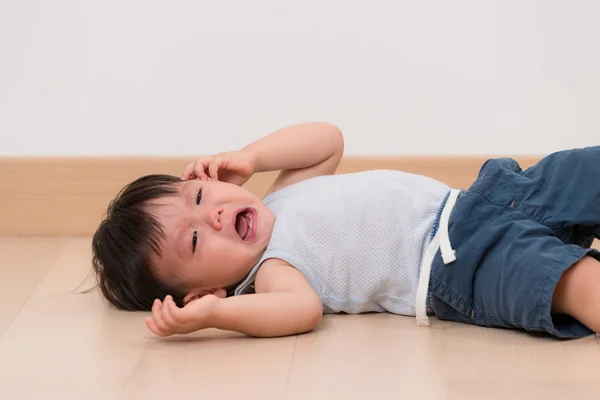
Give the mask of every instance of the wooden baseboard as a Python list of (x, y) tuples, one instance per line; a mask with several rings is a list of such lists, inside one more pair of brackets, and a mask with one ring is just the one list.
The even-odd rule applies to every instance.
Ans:
[[(69, 236), (92, 234), (103, 216), (109, 202), (125, 184), (142, 175), (152, 173), (164, 173), (179, 176), (191, 158), (169, 157), (72, 157), (57, 158), (35, 157), (0, 157), (0, 235), (65, 235)], [(426, 175), (457, 188), (467, 188), (476, 177), (481, 166), (489, 157), (349, 157), (342, 161), (338, 173), (355, 172), (370, 169), (394, 169)], [(255, 194), (261, 196), (275, 177), (273, 173), (255, 175), (245, 186)], [(539, 156), (515, 157), (525, 169), (539, 160)]]

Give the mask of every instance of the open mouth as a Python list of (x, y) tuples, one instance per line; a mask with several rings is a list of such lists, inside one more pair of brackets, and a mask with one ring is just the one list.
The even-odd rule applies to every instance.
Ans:
[(255, 213), (253, 209), (244, 209), (237, 213), (235, 220), (235, 229), (238, 234), (243, 241), (248, 241), (253, 239), (255, 230), (254, 231), (254, 227)]

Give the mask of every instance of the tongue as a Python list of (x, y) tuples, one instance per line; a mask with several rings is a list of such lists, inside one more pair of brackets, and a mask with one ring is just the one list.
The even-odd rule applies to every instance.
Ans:
[(249, 222), (247, 218), (243, 215), (239, 215), (236, 221), (236, 230), (239, 235), (242, 239), (244, 239), (247, 233), (249, 226)]

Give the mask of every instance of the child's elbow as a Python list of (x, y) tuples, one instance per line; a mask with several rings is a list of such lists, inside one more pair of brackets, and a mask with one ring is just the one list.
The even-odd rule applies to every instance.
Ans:
[(313, 330), (318, 326), (321, 321), (323, 317), (323, 308), (322, 304), (318, 298), (310, 301), (307, 305), (307, 310), (305, 316), (305, 325), (303, 328), (303, 332), (309, 332)]
[(330, 133), (331, 141), (334, 152), (339, 154), (343, 154), (344, 150), (344, 137), (342, 131), (335, 125), (328, 123)]

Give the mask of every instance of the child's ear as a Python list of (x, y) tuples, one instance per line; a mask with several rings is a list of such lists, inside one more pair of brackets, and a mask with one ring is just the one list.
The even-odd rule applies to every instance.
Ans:
[(189, 293), (184, 297), (183, 302), (185, 306), (190, 302), (200, 298), (208, 294), (212, 294), (220, 298), (225, 298), (227, 295), (227, 291), (222, 288), (217, 288), (219, 289), (214, 289), (198, 291), (193, 291)]

